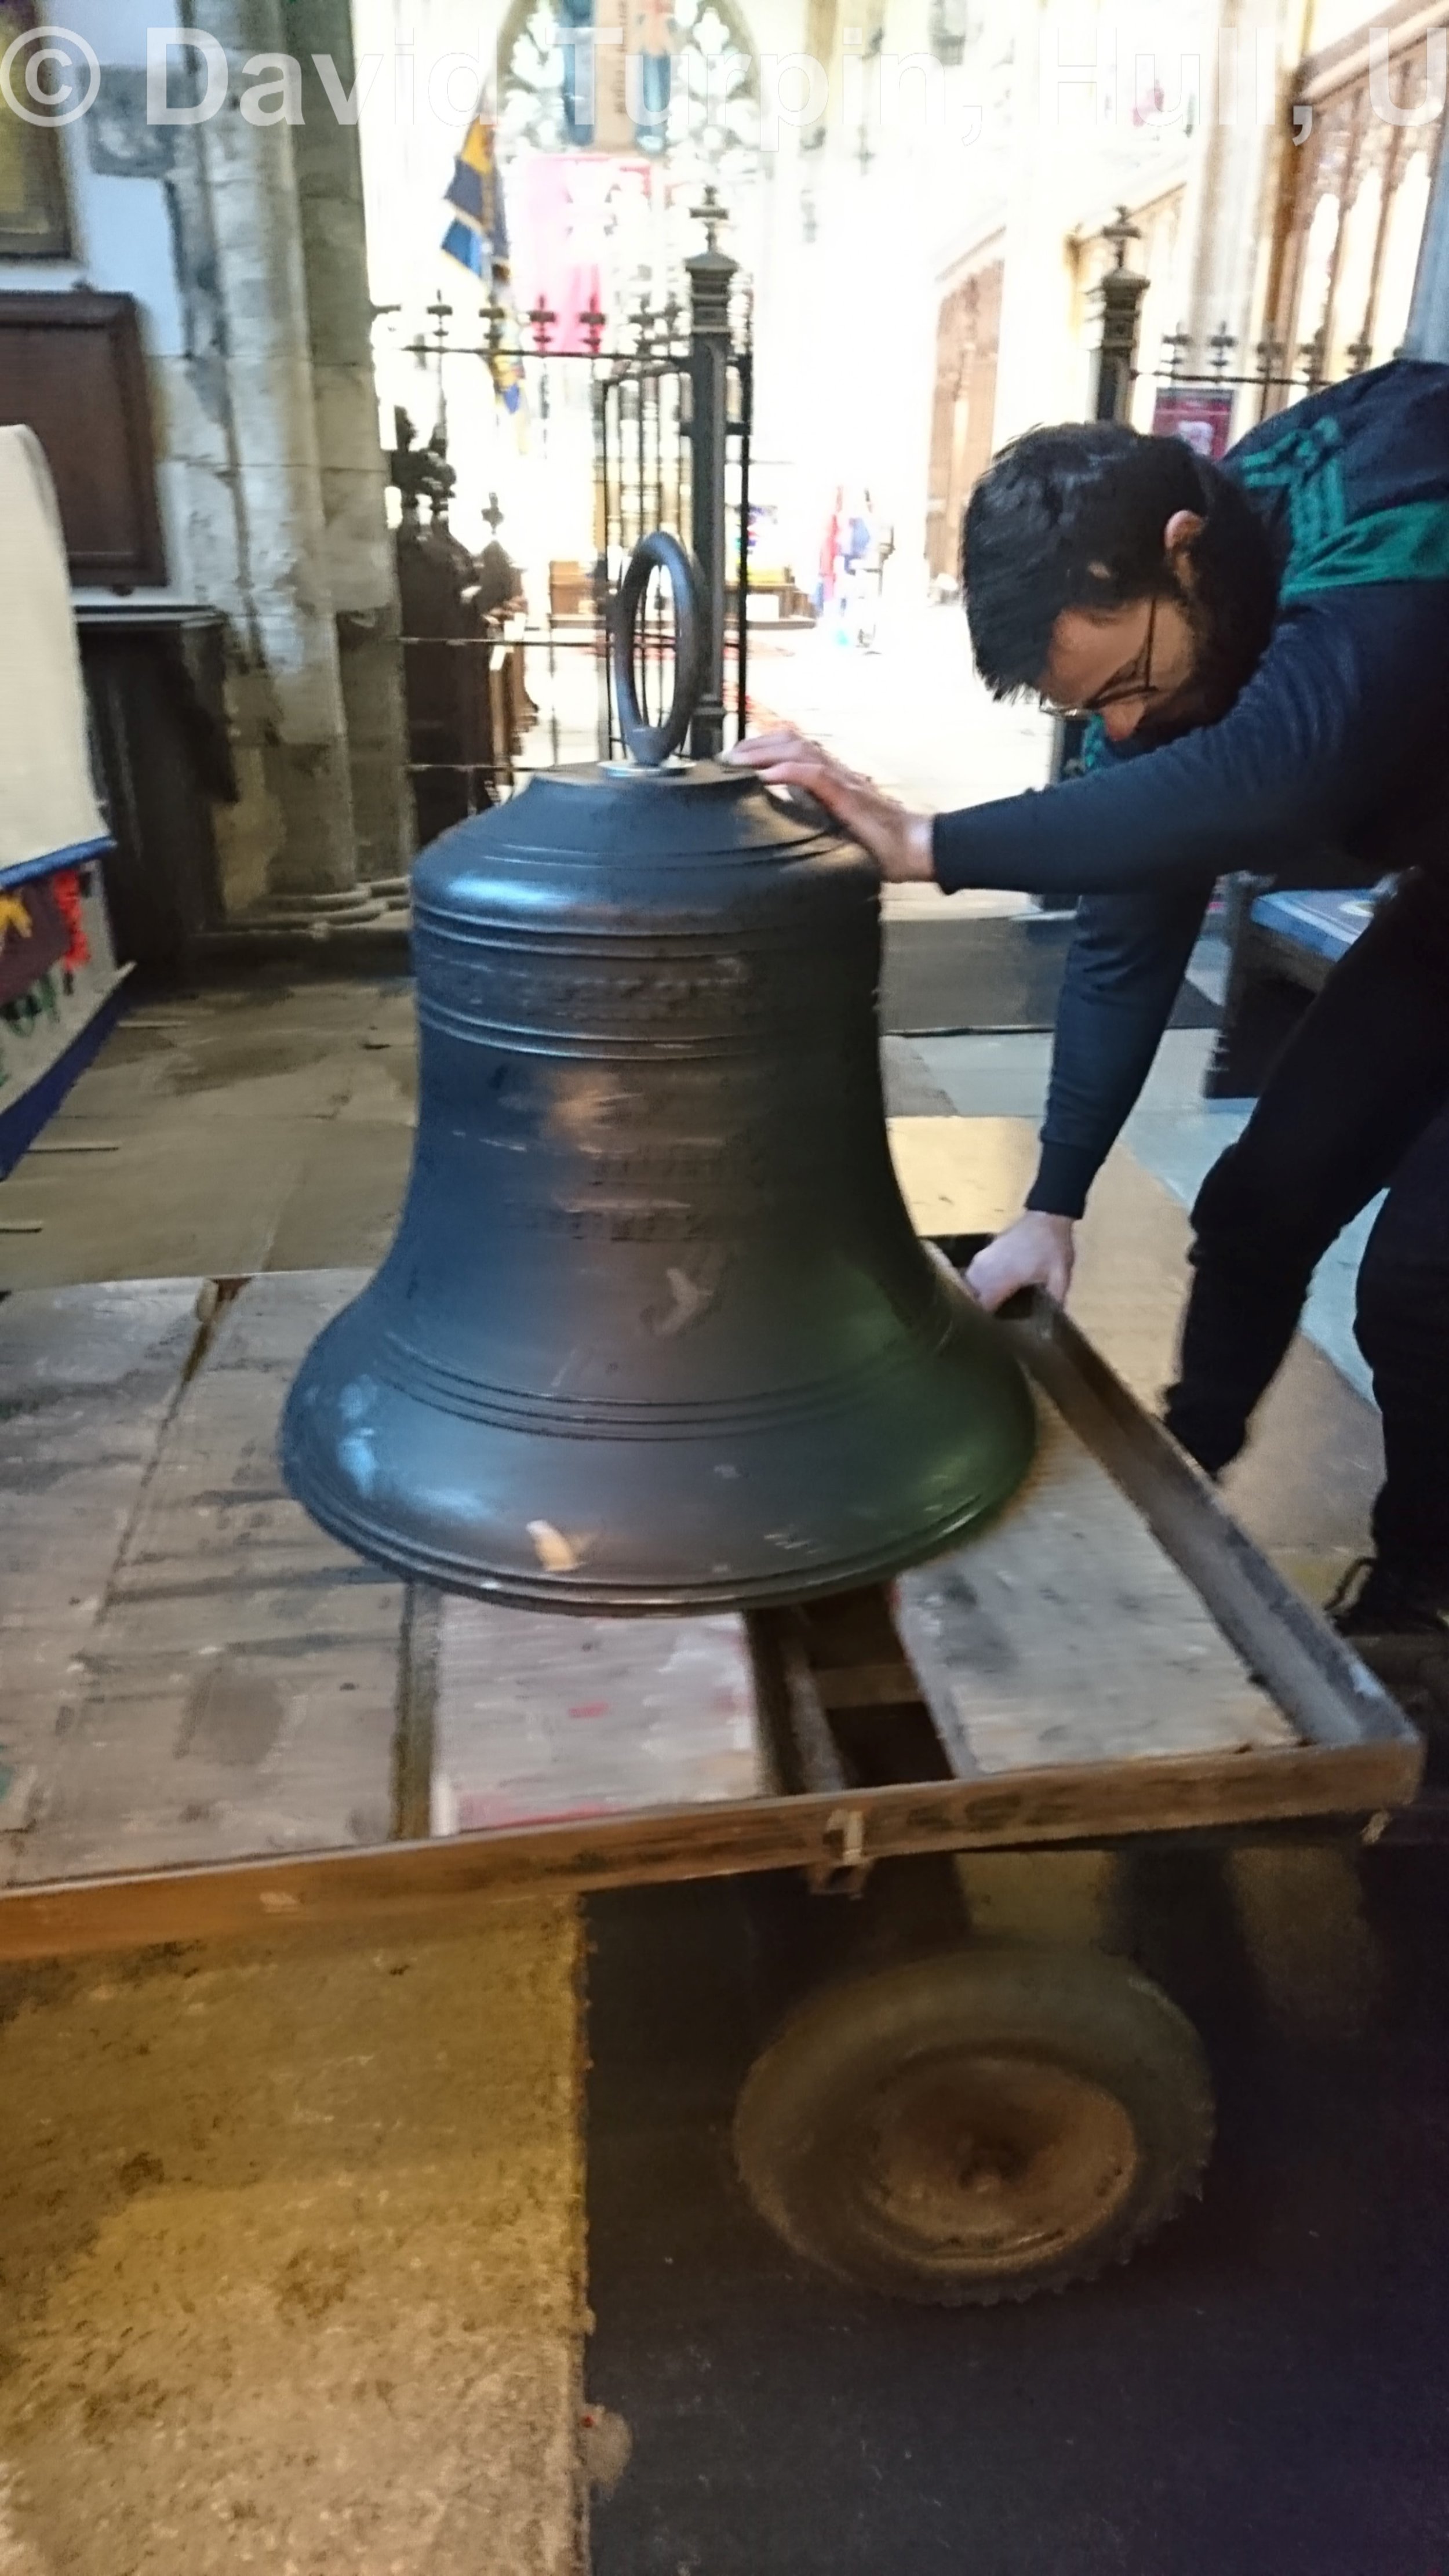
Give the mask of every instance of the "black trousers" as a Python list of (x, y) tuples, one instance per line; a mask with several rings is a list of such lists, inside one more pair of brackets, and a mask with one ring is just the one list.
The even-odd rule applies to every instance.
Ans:
[(1243, 1134), (1208, 1174), (1194, 1209), (1193, 1284), (1182, 1331), (1179, 1378), (1167, 1397), (1168, 1427), (1202, 1466), (1216, 1472), (1238, 1454), (1254, 1408), (1285, 1357), (1316, 1264), (1346, 1224), (1387, 1188), (1357, 1279), (1356, 1337), (1370, 1369), (1383, 1421), (1387, 1475), (1374, 1510), (1374, 1540), (1381, 1559), (1409, 1582), (1449, 1595), (1449, 880), (1410, 875), (1331, 974), (1270, 1077)]

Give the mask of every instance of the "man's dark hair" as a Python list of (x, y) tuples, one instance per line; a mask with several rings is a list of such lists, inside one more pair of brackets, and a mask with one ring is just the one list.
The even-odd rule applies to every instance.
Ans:
[(1040, 685), (1057, 617), (1066, 609), (1108, 612), (1138, 598), (1182, 596), (1164, 549), (1163, 532), (1174, 512), (1187, 509), (1205, 520), (1191, 548), (1194, 616), (1208, 657), (1235, 693), (1265, 647), (1275, 608), (1276, 580), (1267, 537), (1238, 485), (1176, 437), (1147, 436), (1124, 425), (1102, 423), (1033, 429), (1002, 449), (976, 485), (963, 518), (961, 572), (974, 658), (993, 696), (1001, 700)]

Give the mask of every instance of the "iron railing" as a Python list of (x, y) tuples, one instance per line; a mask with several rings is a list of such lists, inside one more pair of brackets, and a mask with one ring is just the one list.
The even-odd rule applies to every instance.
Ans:
[[(1241, 344), (1223, 324), (1199, 347), (1183, 329), (1164, 335), (1153, 380), (1159, 387), (1232, 393), (1252, 416), (1244, 421), (1236, 418), (1239, 405), (1235, 399), (1235, 433), (1240, 435), (1278, 409), (1323, 389), (1332, 380), (1327, 361), (1326, 333), (1322, 331), (1295, 349), (1271, 332), (1253, 346), (1251, 367), (1235, 367)], [(1349, 375), (1364, 371), (1373, 356), (1369, 343), (1355, 343), (1346, 352)]]
[[(452, 614), (436, 620), (453, 632), (404, 632), (405, 668), (436, 675), (441, 646), (456, 677), (444, 693), (465, 735), (450, 748), (413, 727), (410, 764), (420, 816), (453, 818), (507, 795), (528, 776), (569, 756), (614, 758), (623, 752), (608, 651), (612, 603), (632, 546), (655, 526), (682, 534), (700, 565), (707, 609), (708, 644), (704, 689), (689, 748), (708, 757), (745, 730), (748, 682), (749, 511), (752, 380), (748, 303), (735, 265), (715, 242), (722, 211), (709, 191), (703, 208), (708, 247), (686, 263), (686, 297), (656, 308), (642, 302), (628, 321), (625, 345), (606, 345), (603, 314), (582, 316), (583, 347), (558, 347), (559, 317), (541, 306), (518, 322), (499, 302), (482, 306), (477, 337), (459, 334), (456, 311), (440, 299), (430, 310), (431, 330), (401, 351), (437, 371), (441, 432), (433, 435), (443, 486), (429, 494), (432, 530), (447, 544), (447, 385), (458, 362), (485, 366), (495, 387), (517, 383), (544, 475), (579, 471), (579, 459), (554, 441), (560, 413), (577, 411), (580, 374), (586, 383), (590, 423), (588, 508), (597, 543), (572, 596), (561, 594), (551, 563), (518, 565), (532, 605), (526, 616)], [(638, 684), (647, 717), (672, 693), (672, 606), (667, 583), (654, 583), (640, 621)], [(512, 684), (497, 705), (499, 665), (506, 660)], [(418, 496), (407, 501), (414, 537), (420, 525)], [(594, 689), (577, 685), (591, 664)]]

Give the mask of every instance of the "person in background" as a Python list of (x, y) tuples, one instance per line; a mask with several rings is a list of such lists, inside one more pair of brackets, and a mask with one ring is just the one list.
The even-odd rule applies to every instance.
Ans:
[(817, 581), (814, 596), (814, 604), (817, 617), (822, 619), (835, 598), (841, 545), (845, 520), (844, 488), (837, 486), (821, 543)]
[(879, 601), (880, 559), (871, 494), (867, 489), (854, 505), (843, 538), (842, 624), (849, 642), (865, 651), (873, 647)]
[(520, 611), (525, 605), (521, 577), (506, 550), (495, 534), (475, 559), (477, 577), (476, 598), (478, 609), (486, 615), (502, 616)]
[(1062, 989), (1038, 1171), (1021, 1215), (973, 1264), (968, 1283), (990, 1308), (1030, 1282), (1065, 1297), (1085, 1196), (1144, 1084), (1218, 876), (1245, 869), (1298, 885), (1398, 883), (1315, 1000), (1271, 1075), (1242, 1135), (1210, 1172), (1194, 1206), (1193, 1277), (1166, 1424), (1212, 1476), (1234, 1459), (1294, 1332), (1315, 1266), (1346, 1223), (1386, 1191), (1359, 1273), (1356, 1329), (1383, 1416), (1386, 1474), (1373, 1517), (1374, 1554), (1334, 1606), (1339, 1624), (1397, 1687), (1420, 1683), (1449, 1704), (1449, 480), (1449, 367), (1402, 360), (1329, 389), (1260, 425), (1216, 466), (1181, 442), (1103, 423), (1032, 431), (1001, 452), (976, 487), (964, 519), (963, 582), (976, 665), (997, 699), (1035, 693), (1051, 711), (1088, 716), (1087, 775), (935, 818), (914, 813), (788, 730), (742, 743), (731, 756), (821, 799), (892, 878), (1083, 898)]

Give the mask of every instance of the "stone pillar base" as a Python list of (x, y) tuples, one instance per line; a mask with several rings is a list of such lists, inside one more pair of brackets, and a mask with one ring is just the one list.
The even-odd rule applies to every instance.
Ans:
[(388, 906), (373, 889), (364, 887), (309, 894), (303, 891), (273, 894), (238, 920), (236, 927), (250, 931), (280, 929), (302, 931), (320, 939), (339, 929), (349, 929), (382, 921)]

